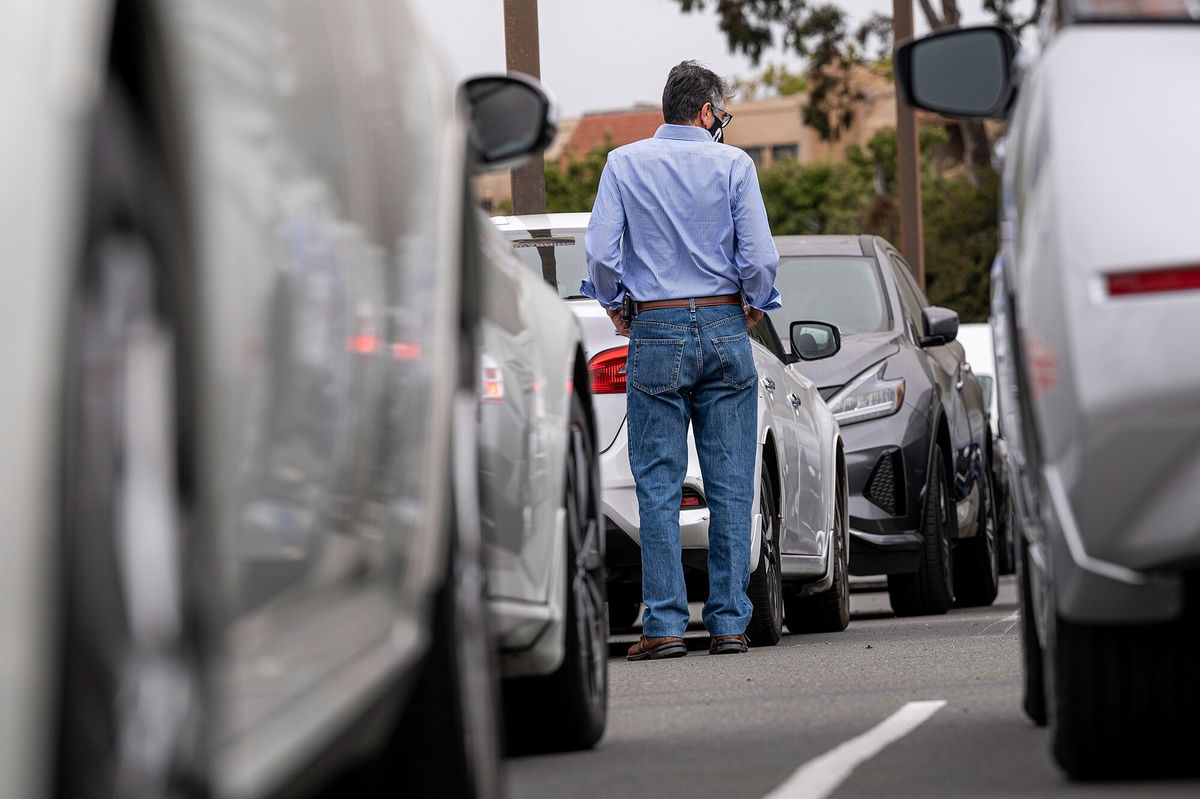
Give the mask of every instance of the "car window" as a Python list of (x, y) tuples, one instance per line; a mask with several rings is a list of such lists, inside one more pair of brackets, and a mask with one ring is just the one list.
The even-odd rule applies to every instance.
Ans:
[(924, 333), (924, 326), (922, 310), (925, 306), (915, 282), (911, 277), (907, 265), (893, 254), (888, 254), (906, 320), (906, 326), (914, 340), (918, 340)]
[(769, 315), (764, 315), (762, 319), (748, 330), (750, 338), (762, 344), (780, 360), (784, 360), (784, 350), (776, 329)]
[(836, 325), (844, 335), (887, 330), (892, 326), (892, 321), (879, 268), (873, 257), (793, 256), (781, 258), (776, 277), (776, 286), (782, 297), (782, 308), (769, 313), (777, 329), (786, 333), (792, 320), (822, 321)]
[(511, 232), (505, 234), (512, 245), (517, 256), (540, 276), (544, 274), (543, 265), (545, 261), (552, 260), (555, 266), (557, 289), (561, 298), (579, 298), (580, 283), (588, 276), (584, 247), (584, 228), (561, 228), (546, 230)]

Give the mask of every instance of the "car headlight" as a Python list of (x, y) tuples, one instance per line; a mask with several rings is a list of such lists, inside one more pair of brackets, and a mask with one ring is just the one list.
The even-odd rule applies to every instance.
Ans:
[(828, 404), (835, 418), (841, 425), (845, 425), (895, 414), (902, 407), (905, 390), (905, 382), (903, 378), (889, 380), (884, 378), (886, 362), (867, 370), (849, 383), (829, 400)]

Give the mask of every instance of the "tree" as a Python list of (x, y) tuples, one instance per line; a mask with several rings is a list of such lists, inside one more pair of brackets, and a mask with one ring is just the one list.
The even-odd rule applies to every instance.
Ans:
[(761, 74), (747, 79), (732, 79), (731, 84), (732, 90), (739, 99), (751, 100), (772, 97), (784, 97), (807, 91), (809, 82), (803, 75), (791, 72), (782, 64), (768, 64)]

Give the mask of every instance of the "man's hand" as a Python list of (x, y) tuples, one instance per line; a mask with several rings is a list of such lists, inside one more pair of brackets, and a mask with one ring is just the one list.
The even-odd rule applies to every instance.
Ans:
[(746, 324), (748, 330), (760, 321), (764, 313), (763, 311), (752, 307), (748, 305), (744, 305), (743, 308), (746, 319)]
[(612, 321), (616, 333), (621, 336), (628, 338), (630, 334), (629, 327), (623, 317), (621, 307), (614, 309), (606, 309), (606, 311)]

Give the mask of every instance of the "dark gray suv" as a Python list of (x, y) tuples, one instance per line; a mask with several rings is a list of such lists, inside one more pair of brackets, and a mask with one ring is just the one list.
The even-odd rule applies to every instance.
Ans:
[(878, 236), (799, 236), (775, 238), (781, 257), (776, 283), (782, 294), (783, 308), (769, 313), (778, 329), (787, 329), (792, 320), (822, 318), (838, 326), (842, 335), (841, 352), (821, 362), (798, 362), (791, 366), (816, 383), (840, 424), (845, 445), (849, 487), (851, 575), (886, 574), (892, 608), (899, 615), (942, 614), (953, 605), (990, 605), (996, 597), (998, 583), (996, 521), (990, 472), (991, 454), (987, 402), (957, 340), (958, 316), (954, 311), (931, 305), (896, 248)]

